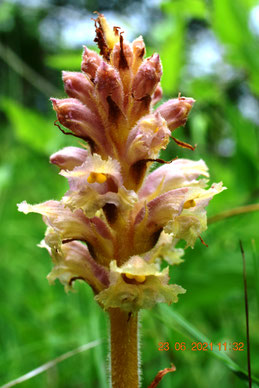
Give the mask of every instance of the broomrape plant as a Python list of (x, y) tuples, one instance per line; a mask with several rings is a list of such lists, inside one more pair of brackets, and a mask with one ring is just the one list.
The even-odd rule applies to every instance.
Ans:
[[(110, 320), (111, 354), (111, 379), (113, 387), (139, 387), (138, 352), (138, 313), (140, 309), (149, 308), (160, 302), (171, 304), (178, 301), (178, 295), (186, 292), (181, 286), (169, 283), (169, 272), (168, 267), (160, 271), (160, 264), (163, 259), (170, 265), (179, 264), (184, 251), (175, 247), (179, 240), (186, 240), (186, 247), (193, 247), (197, 238), (207, 228), (205, 208), (213, 196), (224, 189), (220, 183), (207, 187), (208, 169), (203, 160), (174, 159), (148, 174), (149, 169), (154, 161), (163, 162), (158, 156), (161, 149), (165, 149), (173, 131), (184, 124), (194, 103), (193, 98), (179, 97), (165, 102), (156, 109), (152, 108), (162, 97), (161, 81), (162, 67), (158, 53), (144, 59), (145, 45), (141, 36), (130, 43), (125, 40), (118, 27), (111, 29), (102, 14), (95, 19), (96, 41), (100, 50), (100, 55), (84, 47), (81, 72), (62, 72), (65, 90), (69, 97), (65, 99), (51, 99), (58, 120), (70, 133), (86, 142), (81, 148), (67, 147), (50, 156), (50, 162), (58, 166), (61, 175), (68, 179), (69, 190), (60, 201), (51, 200), (40, 204), (32, 205), (23, 202), (18, 205), (20, 211), (40, 213), (47, 226), (45, 237), (40, 246), (48, 250), (54, 265), (48, 277), (50, 284), (57, 279), (65, 286), (66, 291), (71, 289), (75, 280), (80, 279), (92, 287), (96, 300), (102, 308), (108, 312)], [(193, 147), (172, 137), (177, 144), (189, 148)]]

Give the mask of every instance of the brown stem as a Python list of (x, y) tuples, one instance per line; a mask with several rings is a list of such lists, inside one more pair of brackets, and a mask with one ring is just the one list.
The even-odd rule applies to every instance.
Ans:
[(110, 324), (111, 360), (111, 379), (113, 388), (139, 388), (138, 356), (138, 315), (131, 315), (117, 308), (109, 309)]

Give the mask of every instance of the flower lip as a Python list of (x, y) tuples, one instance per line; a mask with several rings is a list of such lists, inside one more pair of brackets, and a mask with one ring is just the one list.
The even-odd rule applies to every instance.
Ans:
[(144, 259), (139, 256), (133, 256), (125, 264), (118, 268), (115, 260), (110, 263), (110, 286), (106, 289), (96, 296), (96, 300), (106, 309), (113, 307), (118, 307), (126, 311), (134, 312), (139, 310), (142, 308), (150, 308), (157, 303), (164, 302), (170, 304), (178, 301), (178, 295), (185, 293), (185, 289), (175, 284), (170, 286), (168, 283), (169, 278), (168, 273), (168, 267), (160, 272), (155, 264), (146, 263)]
[(137, 256), (132, 256), (127, 262), (120, 267), (118, 267), (116, 261), (112, 261), (110, 265), (110, 269), (125, 276), (129, 279), (132, 278), (132, 279), (137, 277), (140, 276), (148, 277), (149, 276), (161, 276), (166, 272), (160, 272), (158, 269), (157, 265), (147, 263), (144, 259), (139, 256), (135, 255)]
[(196, 186), (203, 183), (198, 180), (199, 176), (207, 178), (209, 177), (208, 168), (203, 160), (194, 161), (186, 159), (177, 159), (169, 164), (165, 164), (152, 172), (147, 176), (142, 187), (139, 192), (139, 197), (143, 199), (150, 196), (154, 193), (161, 194), (168, 191), (181, 187)]

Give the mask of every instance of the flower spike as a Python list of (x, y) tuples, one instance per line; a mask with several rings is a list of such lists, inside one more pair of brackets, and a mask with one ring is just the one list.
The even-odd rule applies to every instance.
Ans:
[[(171, 138), (179, 146), (194, 151), (195, 147), (174, 137), (171, 132), (185, 125), (195, 101), (193, 98), (180, 96), (169, 100), (156, 107), (163, 94), (161, 85), (162, 65), (159, 55), (155, 52), (151, 57), (145, 58), (145, 45), (141, 35), (131, 43), (126, 40), (125, 34), (118, 26), (110, 27), (103, 15), (97, 12), (97, 16), (94, 20), (96, 34), (95, 38), (100, 54), (84, 46), (80, 72), (62, 71), (65, 92), (68, 97), (63, 99), (50, 98), (58, 119), (54, 123), (62, 133), (81, 139), (78, 147), (66, 147), (50, 156), (50, 162), (58, 167), (60, 175), (68, 181), (69, 188), (60, 201), (51, 200), (33, 206), (24, 201), (18, 205), (18, 210), (26, 214), (32, 212), (41, 214), (47, 228), (44, 239), (39, 246), (46, 249), (52, 259), (53, 267), (47, 278), (52, 285), (57, 278), (67, 291), (73, 290), (75, 281), (87, 283), (93, 291), (95, 300), (110, 316), (111, 379), (113, 387), (139, 388), (138, 357), (138, 312), (142, 309), (148, 309), (159, 303), (178, 303), (178, 297), (187, 291), (179, 285), (172, 284), (169, 274), (169, 266), (178, 265), (183, 262), (184, 249), (177, 246), (179, 242), (185, 241), (185, 248), (194, 246), (197, 239), (207, 247), (202, 234), (207, 228), (207, 217), (206, 208), (213, 197), (225, 189), (221, 182), (208, 185), (209, 177), (208, 167), (203, 160), (180, 159), (174, 154), (168, 162), (160, 158), (160, 151), (166, 148)], [(152, 171), (148, 171), (155, 161), (163, 165)]]
[[(170, 285), (168, 268), (161, 270), (160, 265), (163, 259), (170, 265), (181, 263), (184, 250), (176, 245), (183, 239), (187, 246), (193, 247), (198, 237), (205, 246), (201, 234), (207, 229), (206, 208), (212, 197), (225, 189), (221, 183), (208, 187), (209, 169), (202, 160), (177, 159), (177, 154), (168, 162), (159, 157), (160, 151), (166, 148), (171, 138), (178, 146), (195, 151), (195, 147), (175, 138), (171, 132), (185, 124), (195, 101), (193, 98), (179, 96), (164, 103), (154, 110), (155, 105), (162, 97), (161, 79), (163, 66), (157, 53), (145, 59), (145, 45), (141, 35), (131, 43), (126, 40), (125, 33), (116, 26), (111, 28), (102, 14), (97, 13), (95, 22), (96, 36), (95, 41), (99, 47), (100, 55), (84, 46), (81, 72), (63, 71), (62, 77), (68, 98), (61, 99), (51, 98), (59, 123), (54, 124), (65, 134), (81, 138), (81, 147), (66, 147), (50, 156), (50, 162), (58, 167), (62, 176), (68, 180), (69, 188), (60, 201), (49, 201), (32, 206), (24, 202), (19, 205), (19, 210), (25, 213), (34, 212), (41, 214), (47, 226), (47, 232), (41, 245), (50, 253), (54, 266), (48, 278), (52, 282), (58, 278), (68, 291), (77, 279), (88, 283), (94, 291), (96, 301), (106, 310), (117, 308), (130, 314), (162, 302), (170, 304), (177, 302), (178, 296), (186, 291), (176, 284)], [(164, 164), (152, 172), (147, 171), (154, 161)]]

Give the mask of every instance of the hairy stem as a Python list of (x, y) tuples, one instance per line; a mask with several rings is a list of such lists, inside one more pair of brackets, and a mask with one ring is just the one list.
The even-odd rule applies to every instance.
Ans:
[(139, 388), (138, 356), (138, 315), (131, 315), (117, 308), (109, 309), (110, 324), (111, 358), (111, 379), (113, 388)]

